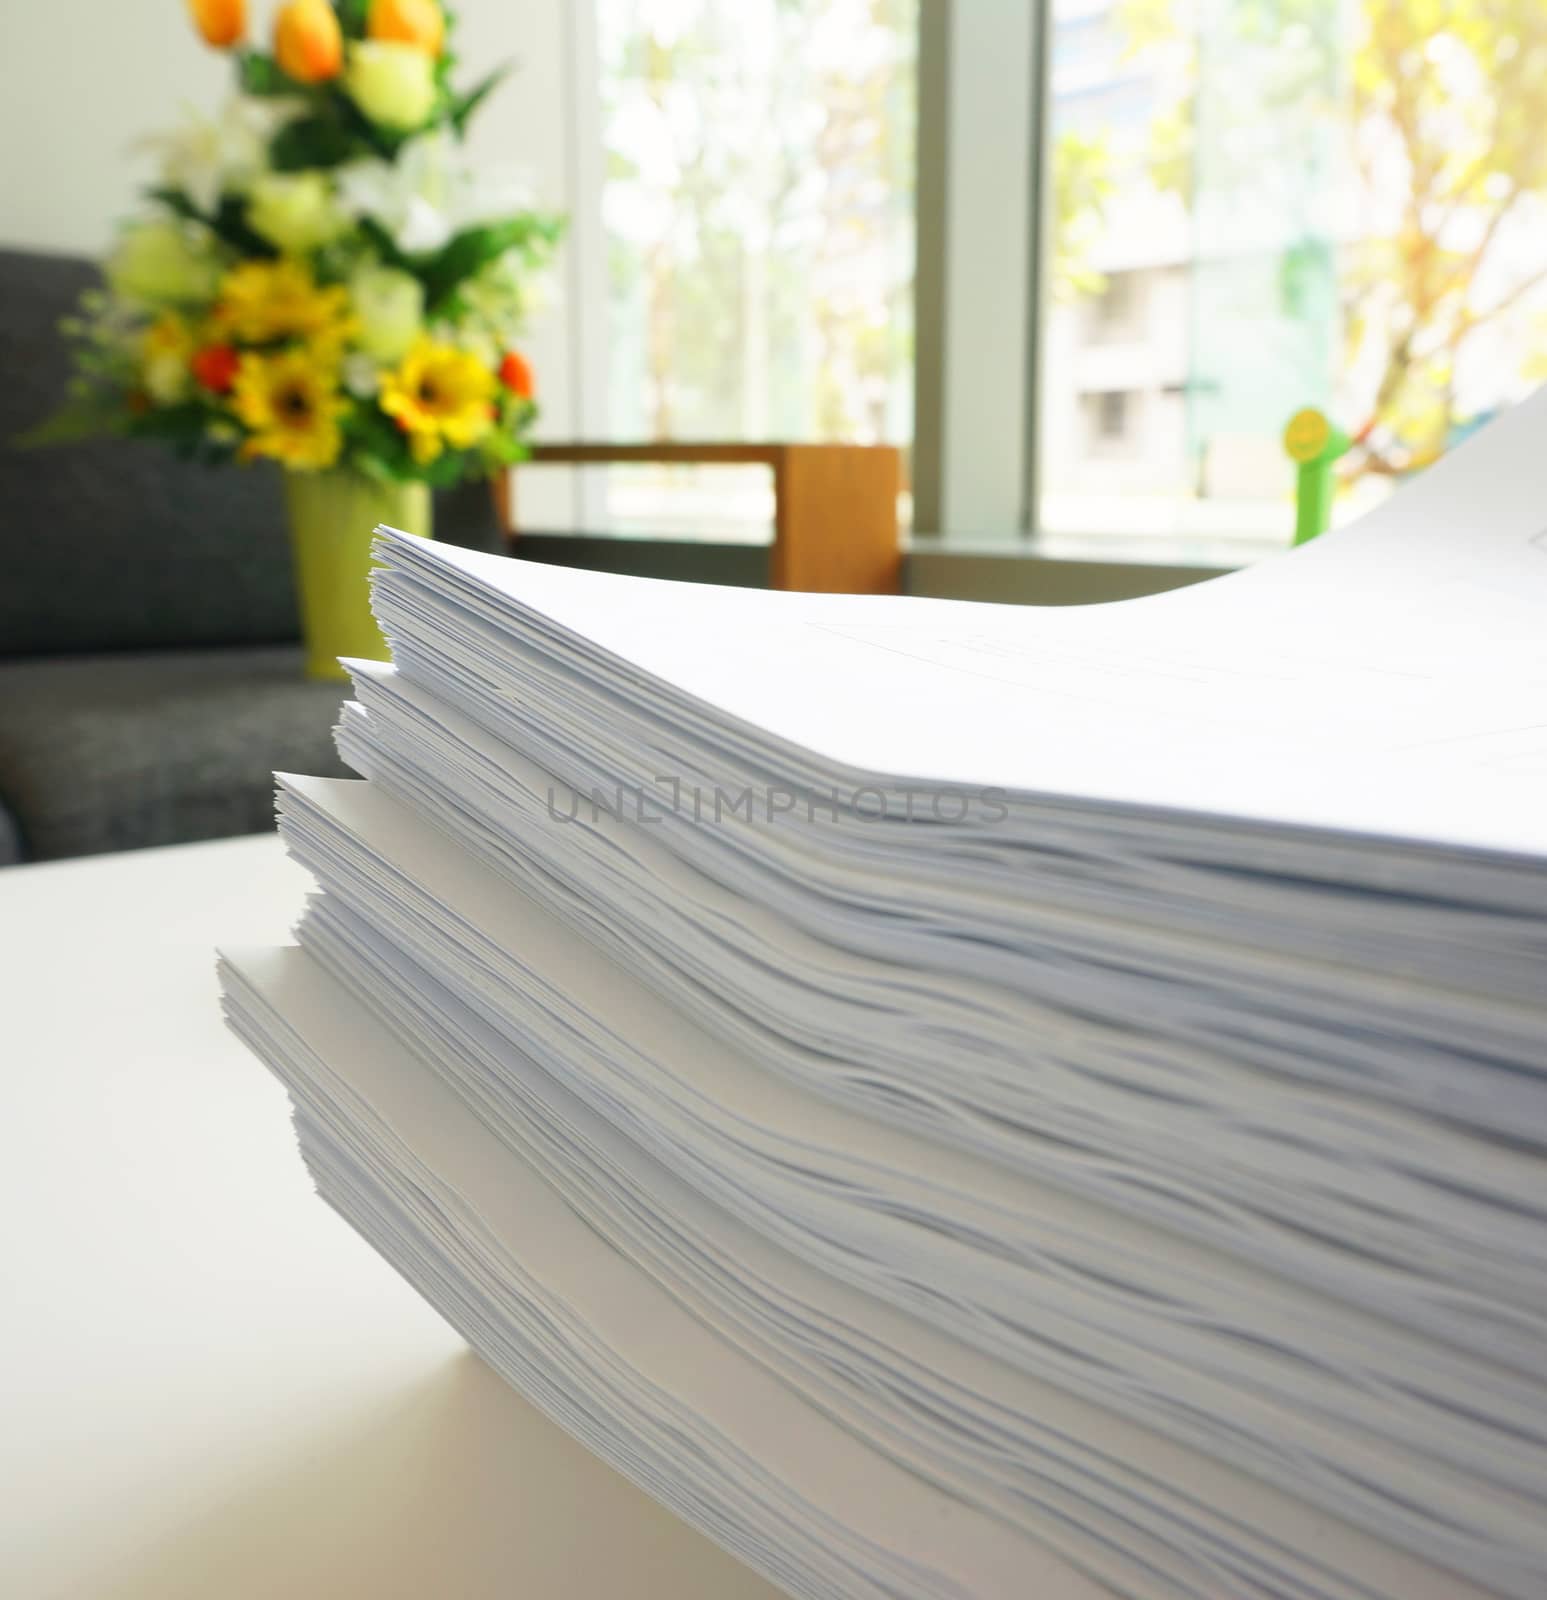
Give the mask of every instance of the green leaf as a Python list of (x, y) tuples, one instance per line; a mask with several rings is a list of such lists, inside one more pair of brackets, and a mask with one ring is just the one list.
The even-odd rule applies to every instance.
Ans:
[(309, 169), (334, 167), (371, 150), (334, 115), (326, 111), (317, 111), (288, 122), (276, 132), (269, 145), (270, 162), (276, 171), (295, 172)]
[(340, 89), (330, 94), (328, 100), (329, 109), (353, 135), (357, 142), (373, 153), (388, 161), (394, 160), (400, 147), (423, 130), (395, 131), (376, 124), (364, 114), (351, 98)]
[(229, 460), (235, 452), (237, 441), (215, 439), (210, 436), (209, 429), (217, 415), (198, 401), (156, 408), (128, 417), (116, 431), (127, 437), (160, 441), (168, 445), (183, 459), (211, 463)]
[(502, 428), (490, 434), (480, 447), (480, 457), (486, 469), (494, 469), (513, 465), (529, 456), (530, 450), (522, 435), (513, 428)]
[(335, 7), (338, 13), (341, 30), (346, 37), (354, 39), (365, 37), (369, 0), (335, 0)]
[(149, 198), (160, 203), (179, 216), (187, 220), (193, 221), (208, 227), (212, 225), (210, 218), (198, 208), (186, 194), (174, 188), (152, 187), (146, 191)]
[(456, 451), (443, 451), (441, 455), (419, 469), (424, 482), (435, 488), (444, 488), (454, 486), (466, 475), (469, 463), (469, 453)]
[(250, 227), (246, 219), (246, 202), (239, 196), (223, 195), (210, 225), (212, 229), (221, 240), (242, 255), (269, 258), (279, 255), (277, 248)]
[(418, 477), (417, 467), (412, 461), (406, 436), (396, 423), (373, 405), (368, 403), (355, 406), (344, 421), (344, 433), (351, 446), (350, 455), (365, 469), (397, 481), (411, 481)]
[(415, 270), (411, 260), (398, 246), (390, 234), (375, 218), (364, 216), (359, 219), (358, 227), (382, 261), (392, 267), (411, 272)]
[(245, 203), (235, 195), (222, 195), (214, 214), (205, 214), (182, 191), (171, 188), (154, 187), (146, 191), (149, 198), (165, 206), (175, 214), (209, 229), (218, 239), (240, 255), (270, 258), (278, 254), (274, 246), (250, 228), (245, 218)]
[(511, 63), (504, 63), (495, 68), (467, 92), (452, 97), (449, 107), (449, 119), (458, 137), (464, 136), (469, 120), (482, 103), (509, 74), (512, 69)]
[(462, 284), (509, 251), (517, 249), (546, 252), (562, 235), (563, 223), (558, 219), (530, 213), (498, 222), (481, 225), (458, 232), (420, 271), (425, 288), (427, 313), (432, 316), (440, 312)]
[(239, 86), (246, 93), (260, 97), (279, 97), (309, 94), (309, 86), (301, 83), (284, 72), (273, 57), (251, 50), (240, 52), (237, 57), (237, 70)]
[(512, 219), (505, 222), (481, 225), (459, 232), (423, 268), (423, 279), (426, 290), (427, 311), (432, 315), (439, 312), (458, 287), (525, 237), (527, 229), (519, 219)]
[(209, 409), (196, 402), (186, 402), (181, 404), (154, 408), (128, 419), (124, 431), (133, 437), (156, 438), (187, 445), (196, 445), (206, 439), (206, 431), (211, 419)]
[(98, 390), (88, 394), (73, 397), (49, 417), (13, 436), (9, 442), (14, 449), (32, 449), (77, 442), (85, 439), (123, 430), (125, 415), (121, 405)]
[(483, 475), (487, 469), (481, 449), (445, 450), (428, 464), (414, 461), (407, 435), (373, 404), (358, 405), (344, 422), (348, 458), (352, 465), (374, 477), (396, 481), (423, 482), (435, 488), (449, 487), (470, 476)]

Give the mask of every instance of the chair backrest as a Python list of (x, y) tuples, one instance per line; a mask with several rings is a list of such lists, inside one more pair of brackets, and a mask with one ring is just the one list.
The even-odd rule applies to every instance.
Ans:
[(267, 643), (297, 638), (299, 627), (279, 476), (269, 468), (205, 467), (181, 462), (156, 442), (113, 439), (18, 452), (9, 441), (55, 409), (65, 394), (71, 366), (57, 325), (97, 276), (89, 263), (66, 257), (0, 250), (0, 655)]

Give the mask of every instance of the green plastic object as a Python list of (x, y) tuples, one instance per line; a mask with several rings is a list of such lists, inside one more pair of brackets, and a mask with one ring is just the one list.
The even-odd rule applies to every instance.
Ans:
[(1314, 408), (1304, 408), (1291, 418), (1284, 431), (1283, 440), (1286, 451), (1297, 464), (1296, 519), (1293, 543), (1297, 547), (1320, 535), (1329, 526), (1334, 490), (1334, 464), (1351, 446), (1348, 436), (1333, 426), (1325, 414)]
[(310, 679), (347, 680), (338, 656), (385, 660), (389, 651), (370, 609), (369, 584), (373, 531), (380, 522), (421, 537), (432, 537), (432, 504), (429, 486), (419, 482), (383, 482), (346, 469), (317, 472), (286, 472), (285, 490), (305, 648), (305, 673)]

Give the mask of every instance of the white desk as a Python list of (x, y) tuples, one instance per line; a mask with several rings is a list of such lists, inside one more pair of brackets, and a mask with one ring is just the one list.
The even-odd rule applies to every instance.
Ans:
[(259, 838), (0, 871), (0, 1594), (27, 1600), (311, 1600), (592, 1600), (770, 1600), (775, 1591), (592, 1458), (514, 1395), (314, 1196), (293, 1144), (283, 1091), (221, 1026), (213, 975), (214, 945), (283, 942), (306, 887), (273, 838)]

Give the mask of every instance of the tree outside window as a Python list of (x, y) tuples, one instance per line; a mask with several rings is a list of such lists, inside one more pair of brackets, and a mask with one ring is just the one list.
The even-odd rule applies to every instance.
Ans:
[[(1289, 474), (1276, 445), (1279, 426), (1301, 404), (1325, 405), (1357, 442), (1343, 463), (1344, 514), (1358, 509), (1547, 376), (1547, 144), (1538, 133), (1547, 71), (1547, 6), (1521, 0), (1054, 0), (1050, 81), (1052, 236), (1043, 395), (1044, 523), (1088, 532), (1255, 533), (1278, 540), (1288, 525)], [(1122, 475), (1100, 451), (1084, 455), (1074, 426), (1081, 394), (1121, 384), (1147, 392), (1151, 424)], [(1109, 351), (1102, 302), (1117, 274), (1149, 288), (1147, 327), (1125, 352)]]

